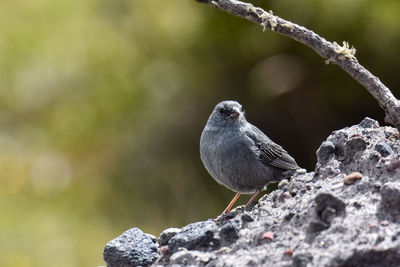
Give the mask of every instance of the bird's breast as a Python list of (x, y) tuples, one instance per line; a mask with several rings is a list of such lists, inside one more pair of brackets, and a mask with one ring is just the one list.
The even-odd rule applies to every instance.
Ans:
[(251, 166), (259, 161), (255, 160), (255, 155), (251, 148), (251, 144), (241, 136), (239, 132), (232, 131), (232, 128), (229, 132), (221, 131), (204, 131), (202, 135), (200, 148), (202, 160), (206, 168), (216, 181), (235, 191), (239, 191), (238, 185), (244, 183), (248, 176), (253, 174), (247, 172), (250, 170), (255, 170), (257, 166)]

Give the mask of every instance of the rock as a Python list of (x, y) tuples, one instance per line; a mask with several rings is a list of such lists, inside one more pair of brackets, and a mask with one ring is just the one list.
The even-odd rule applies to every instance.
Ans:
[(380, 225), (385, 227), (386, 226), (390, 225), (389, 224), (389, 222), (385, 220), (384, 220), (380, 222)]
[(158, 242), (160, 246), (166, 245), (171, 238), (181, 231), (181, 229), (177, 228), (169, 228), (165, 230), (159, 235)]
[(392, 172), (393, 171), (394, 171), (400, 167), (400, 160), (398, 159), (393, 159), (387, 164), (386, 168), (387, 166), (387, 170)]
[(309, 264), (313, 260), (313, 256), (309, 253), (305, 253), (303, 254), (299, 254), (294, 256), (293, 259), (292, 263), (292, 267), (307, 267)]
[(298, 168), (300, 169), (297, 169), (295, 173), (300, 174), (306, 174), (307, 172), (307, 170), (303, 168)]
[(164, 246), (160, 246), (160, 250), (162, 254), (166, 254), (170, 253), (169, 248), (167, 245), (162, 245)]
[(385, 208), (394, 209), (400, 209), (400, 183), (398, 182), (386, 182), (382, 187), (380, 191), (381, 195), (381, 206)]
[(148, 266), (152, 264), (159, 256), (158, 248), (156, 244), (156, 239), (152, 236), (148, 234), (143, 233), (140, 229), (136, 228), (132, 228), (124, 232), (123, 234), (107, 243), (103, 253), (103, 257), (105, 261), (109, 267), (117, 267), (140, 266)]
[(285, 255), (289, 256), (293, 256), (293, 250), (291, 249), (287, 249), (282, 253)]
[(333, 266), (346, 267), (362, 267), (379, 266), (383, 266), (392, 267), (399, 266), (400, 260), (400, 247), (395, 247), (395, 248), (383, 250), (372, 249), (357, 251), (350, 257), (346, 260), (340, 264)]
[(242, 215), (241, 218), (244, 223), (248, 222), (252, 222), (255, 220), (247, 213), (246, 213)]
[[(391, 127), (380, 127), (376, 121), (366, 118), (360, 124), (335, 131), (323, 142), (316, 153), (318, 161), (314, 172), (295, 172), (288, 184), (284, 182), (275, 190), (261, 198), (255, 208), (246, 212), (243, 206), (237, 208), (217, 222), (210, 220), (190, 224), (180, 229), (164, 231), (160, 236), (157, 244), (149, 235), (146, 249), (158, 247), (162, 253), (155, 252), (157, 259), (151, 266), (276, 266), (280, 267), (297, 266), (319, 267), (320, 266), (399, 266), (400, 258), (400, 182), (399, 178), (400, 162), (400, 146), (398, 130)], [(135, 254), (140, 246), (131, 246), (131, 253)], [(144, 263), (152, 262), (154, 257)], [(135, 266), (127, 264), (118, 266)]]
[(364, 128), (377, 128), (379, 127), (379, 123), (375, 120), (372, 119), (368, 117), (365, 117), (359, 124), (358, 126)]
[(317, 217), (316, 220), (311, 221), (307, 229), (307, 242), (312, 243), (317, 235), (322, 231), (327, 229), (330, 227), (331, 223), (335, 217), (344, 213), (345, 209), (345, 205), (343, 201), (332, 195), (328, 193), (319, 193), (315, 199), (316, 205), (315, 209)]
[(316, 196), (315, 200), (316, 204), (316, 211), (317, 215), (323, 222), (330, 223), (331, 218), (332, 216), (330, 215), (337, 216), (341, 214), (345, 211), (345, 203), (341, 200), (331, 194), (327, 193), (321, 193)]
[(324, 163), (328, 161), (329, 159), (333, 157), (335, 151), (335, 147), (333, 143), (330, 141), (324, 141), (318, 149), (316, 153), (318, 161), (319, 162)]
[(346, 155), (350, 161), (358, 152), (362, 152), (366, 149), (367, 145), (365, 140), (361, 137), (356, 137), (349, 139), (345, 144), (345, 151)]
[(283, 180), (278, 183), (278, 189), (282, 189), (283, 188), (289, 184), (289, 181), (286, 179)]
[(291, 194), (288, 192), (284, 192), (279, 196), (279, 200), (282, 201), (283, 201), (291, 197)]
[(375, 150), (380, 153), (382, 157), (386, 157), (390, 155), (393, 152), (390, 146), (387, 144), (383, 142), (379, 142), (377, 145), (376, 143)]
[[(311, 221), (307, 230), (307, 233), (310, 234), (315, 234), (320, 232), (329, 228), (329, 224), (322, 221)], [(315, 237), (312, 237), (312, 241), (313, 239)]]
[(191, 250), (210, 250), (218, 247), (220, 242), (218, 234), (218, 228), (216, 222), (209, 220), (211, 221), (204, 221), (190, 224), (182, 228), (182, 230), (170, 239), (168, 243), (169, 248), (172, 253), (178, 250), (178, 248), (185, 248)]
[(348, 175), (344, 178), (344, 184), (347, 185), (351, 185), (355, 183), (357, 181), (362, 179), (362, 177), (363, 177), (361, 173), (357, 172), (354, 172)]
[(378, 216), (382, 219), (389, 219), (393, 221), (400, 221), (400, 183), (398, 182), (386, 182), (382, 187), (380, 191), (381, 199)]
[(238, 233), (239, 231), (236, 226), (232, 223), (229, 223), (221, 227), (219, 234), (221, 241), (221, 245), (229, 246), (233, 244), (239, 237)]
[(296, 213), (290, 212), (286, 215), (285, 215), (284, 219), (288, 221), (290, 221), (293, 217), (295, 214)]
[(212, 259), (216, 257), (210, 253), (204, 253), (197, 251), (190, 251), (183, 249), (184, 250), (180, 250), (170, 257), (170, 260), (169, 264), (173, 266), (184, 266), (193, 265), (193, 263), (196, 263), (196, 265), (204, 265), (210, 261)]
[(274, 240), (274, 234), (271, 232), (269, 231), (264, 233), (263, 234), (261, 238), (261, 240), (265, 240), (265, 239), (273, 241), (271, 240)]

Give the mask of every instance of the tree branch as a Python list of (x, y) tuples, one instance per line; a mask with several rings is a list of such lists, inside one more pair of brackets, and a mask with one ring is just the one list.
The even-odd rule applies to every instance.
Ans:
[(385, 121), (400, 129), (400, 102), (391, 92), (377, 77), (373, 75), (359, 63), (355, 57), (355, 48), (351, 48), (345, 41), (342, 47), (335, 42), (331, 43), (312, 31), (296, 24), (278, 17), (273, 14), (251, 4), (235, 0), (195, 0), (198, 2), (206, 3), (236, 16), (244, 18), (262, 26), (264, 30), (268, 28), (273, 31), (279, 33), (304, 44), (310, 47), (322, 57), (325, 58), (327, 63), (334, 63), (340, 67), (367, 89), (378, 102), (380, 106), (385, 112)]

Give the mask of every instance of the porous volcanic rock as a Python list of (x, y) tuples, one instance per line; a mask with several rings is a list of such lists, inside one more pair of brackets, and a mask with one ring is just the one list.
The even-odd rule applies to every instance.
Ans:
[[(211, 219), (187, 225), (181, 229), (169, 230), (161, 234), (160, 257), (149, 259), (153, 266), (380, 266), (400, 266), (400, 146), (398, 129), (390, 127), (380, 127), (378, 122), (366, 117), (360, 124), (333, 132), (316, 152), (318, 161), (313, 172), (298, 171), (288, 183), (284, 182), (274, 191), (268, 195), (263, 196), (251, 211), (244, 211), (243, 207), (238, 207), (220, 221), (215, 222)], [(108, 266), (122, 266), (117, 264)]]
[(131, 228), (116, 238), (107, 243), (103, 253), (103, 257), (108, 266), (128, 267), (131, 266), (148, 266), (152, 264), (159, 256), (159, 252), (157, 244), (157, 239), (153, 236), (149, 234), (143, 233), (140, 229), (136, 228)]

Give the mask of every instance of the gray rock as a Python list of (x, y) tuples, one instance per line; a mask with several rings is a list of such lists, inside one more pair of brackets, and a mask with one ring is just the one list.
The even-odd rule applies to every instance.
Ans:
[(229, 223), (221, 227), (219, 235), (220, 235), (221, 243), (221, 245), (226, 246), (226, 245), (229, 246), (236, 242), (236, 241), (239, 237), (238, 233), (239, 231), (235, 224), (231, 223)]
[(335, 151), (335, 147), (333, 143), (330, 141), (324, 141), (318, 149), (316, 153), (318, 161), (319, 162), (324, 163), (328, 161), (329, 159), (333, 157)]
[[(400, 266), (400, 182), (399, 178), (400, 162), (397, 157), (400, 153), (400, 146), (397, 129), (390, 127), (380, 127), (376, 121), (366, 118), (360, 124), (333, 132), (321, 146), (317, 154), (318, 161), (314, 172), (296, 172), (288, 184), (283, 184), (276, 190), (262, 197), (252, 210), (244, 211), (243, 207), (239, 207), (234, 210), (220, 222), (208, 221), (189, 224), (169, 239), (164, 247), (168, 246), (169, 252), (160, 256), (153, 266), (276, 266), (280, 267), (299, 266)], [(354, 172), (360, 172), (363, 178), (354, 183), (344, 184), (345, 177)], [(391, 151), (387, 158), (383, 157), (379, 146), (383, 143), (390, 147)]]
[(387, 144), (383, 142), (379, 142), (377, 145), (376, 143), (375, 150), (380, 153), (382, 157), (386, 157), (390, 155), (393, 152), (390, 146)]
[(169, 249), (172, 253), (176, 251), (180, 248), (185, 248), (191, 250), (211, 250), (219, 246), (218, 226), (214, 221), (210, 220), (190, 224), (182, 228), (183, 229), (169, 240), (168, 245)]
[(381, 205), (386, 208), (392, 209), (396, 209), (400, 211), (400, 183), (398, 182), (386, 182), (382, 187), (380, 192), (381, 194)]
[(169, 264), (167, 265), (174, 266), (187, 266), (194, 265), (203, 266), (205, 265), (212, 260), (216, 258), (216, 256), (211, 253), (204, 253), (197, 251), (189, 251), (185, 249), (181, 249), (171, 256), (169, 260)]
[(348, 160), (352, 160), (353, 157), (359, 152), (363, 152), (367, 147), (366, 141), (361, 137), (354, 137), (350, 139), (345, 143), (345, 152)]
[(400, 247), (395, 247), (395, 248), (384, 250), (379, 251), (379, 250), (370, 249), (362, 251), (356, 251), (353, 255), (343, 262), (337, 265), (341, 267), (369, 267), (373, 266), (380, 267), (380, 266), (385, 267), (398, 267), (400, 264)]
[(307, 267), (310, 262), (311, 262), (313, 258), (311, 254), (309, 253), (305, 253), (303, 254), (299, 254), (294, 256), (293, 258), (292, 267)]
[(395, 222), (400, 220), (400, 182), (386, 182), (382, 187), (380, 191), (381, 199), (378, 215), (380, 219), (385, 220), (390, 220)]
[(114, 239), (107, 243), (103, 253), (103, 257), (105, 261), (109, 267), (117, 267), (140, 266), (148, 266), (152, 264), (159, 256), (158, 248), (156, 244), (156, 239), (151, 235), (143, 233), (139, 228), (133, 228), (126, 231), (118, 237)]
[(181, 229), (177, 228), (169, 228), (165, 230), (159, 235), (158, 242), (160, 246), (166, 245), (170, 239), (181, 231)]
[(336, 216), (341, 214), (344, 213), (345, 209), (345, 203), (341, 200), (331, 194), (327, 193), (321, 193), (316, 196), (315, 200), (316, 204), (316, 211), (317, 215), (322, 221), (326, 223), (330, 223), (332, 220), (332, 216)]
[(294, 215), (295, 217), (295, 213), (291, 212), (290, 212), (286, 215), (285, 215), (284, 219), (288, 221), (290, 221), (293, 217)]
[[(309, 234), (315, 234), (320, 232), (329, 228), (329, 224), (322, 221), (311, 221), (308, 227), (307, 232)], [(313, 235), (312, 239), (312, 241), (314, 237)]]
[(244, 223), (248, 222), (252, 222), (255, 220), (247, 213), (246, 213), (242, 215), (241, 218)]
[(386, 165), (388, 171), (392, 172), (399, 168), (400, 168), (400, 160), (396, 158), (392, 159), (391, 160), (387, 165), (387, 167)]
[(372, 119), (368, 117), (365, 117), (359, 124), (358, 126), (364, 128), (377, 128), (379, 127), (379, 123), (375, 120)]

